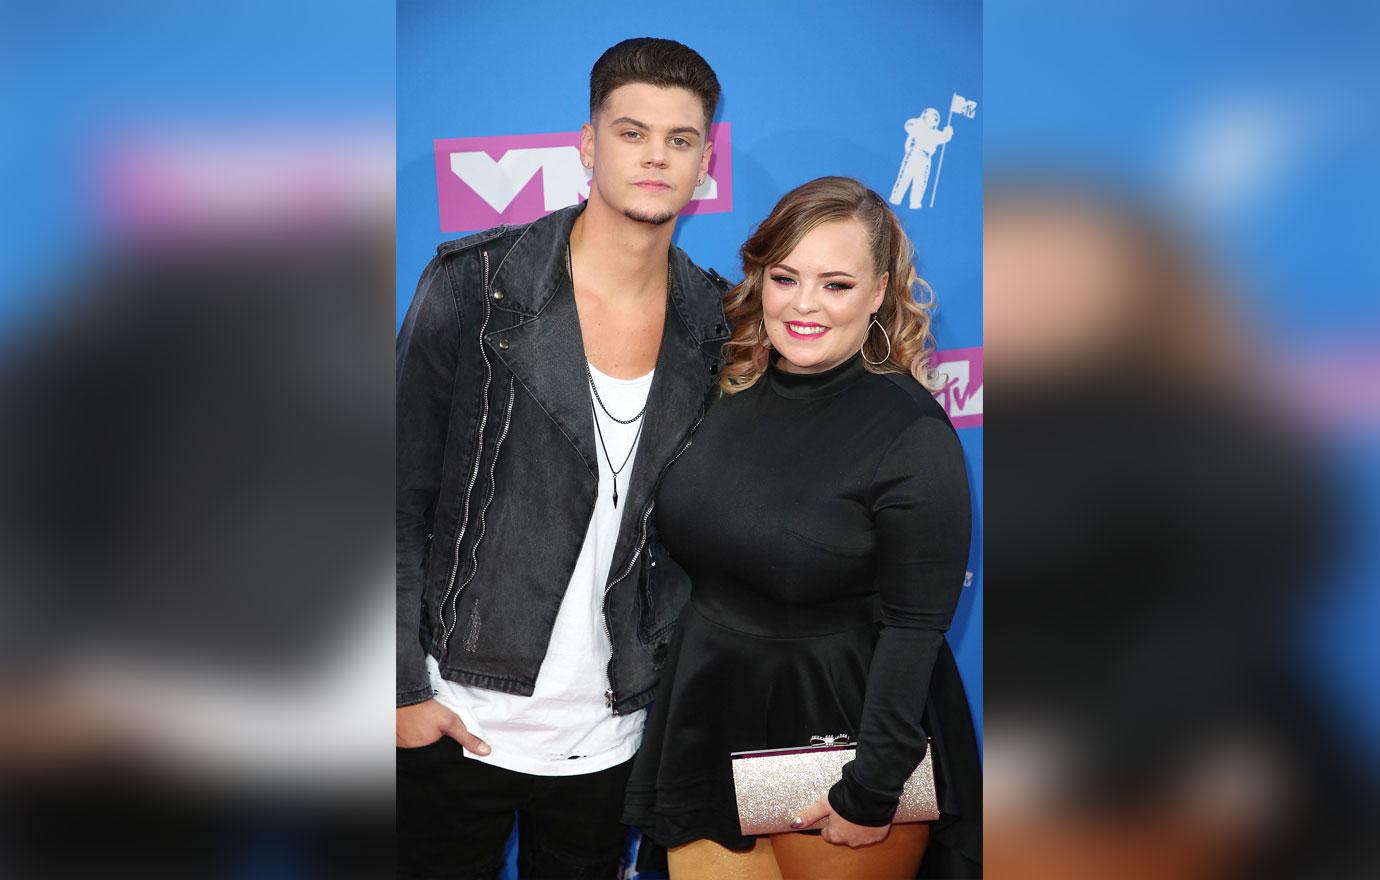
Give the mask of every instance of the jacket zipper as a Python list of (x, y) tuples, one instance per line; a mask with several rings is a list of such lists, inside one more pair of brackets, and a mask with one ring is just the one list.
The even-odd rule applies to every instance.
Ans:
[(495, 471), (501, 448), (509, 430), (515, 397), (515, 376), (509, 380), (506, 411), (503, 427), (496, 442), (489, 472), (491, 491), (480, 511), (477, 537), (472, 547), (471, 556), (472, 567), (465, 580), (459, 585), (451, 599), (452, 609), (452, 624), (443, 644), (443, 657), (448, 654), (450, 638), (453, 633), (458, 614), (455, 606), (459, 596), (474, 578), (477, 573), (477, 553), (486, 531), (486, 519), (487, 511), (496, 495)]
[(471, 495), (481, 468), (484, 433), (489, 413), (489, 393), (492, 377), (492, 367), (484, 346), (484, 338), (491, 315), (489, 265), (488, 251), (482, 251), (484, 316), (479, 333), (479, 349), (486, 369), (482, 398), (482, 407), (475, 445), (474, 461), (471, 476), (463, 498), (461, 524), (456, 537), (453, 555), (453, 564), (446, 591), (440, 603), (442, 622), (445, 631), (439, 659), (443, 661), (448, 650), (449, 638), (456, 624), (454, 605), (452, 601), (452, 618), (449, 627), (445, 626), (445, 607), (452, 596), (459, 567), (462, 542), (468, 523)]
[(694, 432), (705, 417), (702, 411), (687, 433), (684, 443), (673, 456), (663, 466), (653, 486), (650, 499), (641, 518), (639, 540), (634, 552), (618, 577), (606, 587), (601, 605), (603, 628), (610, 645), (610, 659), (606, 668), (606, 675), (609, 686), (605, 693), (606, 706), (613, 709), (613, 714), (619, 714), (615, 706), (617, 698), (612, 683), (612, 667), (615, 650), (607, 616), (607, 601), (611, 590), (629, 575), (644, 548), (647, 536), (647, 525), (655, 504), (656, 492), (665, 473), (692, 443)]

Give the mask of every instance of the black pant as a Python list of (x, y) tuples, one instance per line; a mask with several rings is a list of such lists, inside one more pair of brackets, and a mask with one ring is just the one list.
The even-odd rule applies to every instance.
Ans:
[(466, 757), (459, 743), (444, 735), (437, 743), (417, 749), (398, 749), (396, 798), (398, 877), (420, 880), (494, 880), (503, 868), (505, 846), (516, 818), (519, 823), (518, 868), (521, 880), (615, 880), (628, 843), (629, 829), (619, 821), (632, 760), (604, 771), (574, 776), (538, 776), (501, 769)]

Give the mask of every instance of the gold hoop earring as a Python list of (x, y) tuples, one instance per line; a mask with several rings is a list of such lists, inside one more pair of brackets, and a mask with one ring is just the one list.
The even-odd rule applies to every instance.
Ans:
[[(889, 337), (884, 327), (877, 320), (876, 314), (874, 312), (862, 345), (860, 348), (864, 361), (870, 365), (878, 366), (887, 363), (891, 354), (891, 345)], [(865, 350), (866, 343), (870, 338), (872, 325), (874, 325), (882, 331), (886, 344), (886, 353), (880, 360), (874, 361), (867, 358)]]

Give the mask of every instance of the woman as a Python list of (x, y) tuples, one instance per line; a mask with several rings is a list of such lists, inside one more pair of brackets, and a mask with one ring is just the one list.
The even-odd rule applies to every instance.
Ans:
[[(978, 816), (980, 789), (971, 721), (944, 638), (963, 584), (970, 534), (970, 509), (962, 449), (941, 407), (930, 397), (928, 303), (916, 303), (912, 247), (893, 213), (878, 195), (852, 179), (829, 177), (812, 181), (787, 194), (741, 249), (745, 278), (725, 299), (734, 329), (717, 399), (688, 447), (665, 474), (657, 502), (659, 540), (694, 583), (629, 786), (624, 820), (668, 848), (673, 879), (710, 877), (914, 877), (930, 836), (929, 824), (890, 824), (901, 788), (933, 740), (943, 823)], [(819, 832), (745, 837), (739, 831), (729, 754), (804, 745), (815, 736), (843, 733), (858, 747), (840, 782), (792, 824)], [(977, 835), (957, 833), (946, 844), (979, 863)]]

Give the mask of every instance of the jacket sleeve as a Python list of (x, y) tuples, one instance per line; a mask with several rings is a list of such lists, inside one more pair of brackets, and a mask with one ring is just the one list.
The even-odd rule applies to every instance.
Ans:
[(829, 791), (829, 803), (840, 816), (858, 825), (877, 826), (889, 824), (905, 782), (924, 757), (928, 739), (920, 723), (937, 654), (954, 614), (964, 580), (971, 529), (970, 499), (962, 449), (952, 428), (938, 413), (921, 417), (898, 435), (881, 459), (873, 482), (873, 511), (876, 534), (876, 570), (881, 600), (881, 629), (869, 672), (854, 760), (844, 767), (842, 779)]
[(396, 359), (396, 642), (396, 700), (399, 707), (423, 701), (432, 697), (421, 630), (425, 561), (439, 489), (453, 397), (456, 386), (463, 315), (451, 284), (451, 266), (438, 256), (425, 268), (397, 340)]

